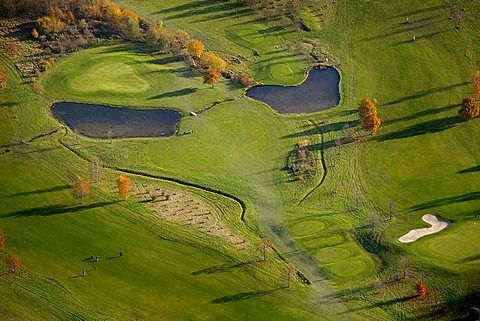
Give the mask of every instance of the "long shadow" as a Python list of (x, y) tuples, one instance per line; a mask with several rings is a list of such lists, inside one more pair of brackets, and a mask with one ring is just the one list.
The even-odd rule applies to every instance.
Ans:
[(185, 96), (196, 92), (198, 90), (195, 88), (186, 88), (178, 90), (175, 91), (167, 92), (157, 95), (148, 98), (148, 100), (159, 99), (163, 98), (174, 97)]
[(153, 59), (148, 61), (148, 63), (155, 64), (163, 65), (172, 63), (180, 61), (178, 60), (180, 59), (176, 56), (170, 56), (166, 57)]
[(254, 261), (244, 262), (232, 264), (225, 264), (214, 266), (200, 270), (192, 272), (190, 273), (193, 275), (210, 274), (214, 274), (228, 271), (229, 270), (240, 267), (256, 263), (263, 262), (262, 260), (258, 260)]
[(42, 207), (38, 207), (25, 210), (16, 211), (8, 214), (3, 217), (19, 217), (42, 216), (47, 216), (61, 214), (71, 213), (75, 213), (80, 211), (102, 207), (110, 205), (119, 202), (117, 201), (112, 201), (110, 202), (101, 202), (85, 205), (70, 205), (56, 204)]
[(409, 295), (411, 296), (407, 296), (376, 303), (366, 306), (360, 308), (352, 309), (338, 314), (347, 314), (353, 312), (369, 309), (376, 308), (384, 308), (386, 307), (394, 304), (406, 302), (411, 300), (417, 297), (417, 295)]
[(223, 3), (214, 4), (209, 6), (197, 7), (194, 9), (185, 12), (179, 13), (164, 17), (165, 20), (175, 19), (186, 18), (193, 16), (197, 17), (201, 15), (207, 14), (211, 14), (215, 12), (221, 12), (221, 16), (225, 18), (235, 16), (237, 10), (235, 9), (241, 8), (241, 5), (236, 3), (229, 3), (221, 2)]
[(480, 171), (480, 165), (476, 166), (466, 169), (462, 170), (461, 170), (456, 173), (461, 174), (462, 174), (478, 172)]
[(429, 12), (430, 13), (434, 11), (447, 8), (447, 5), (445, 4), (441, 4), (443, 5), (437, 5), (425, 8), (416, 9), (411, 11), (399, 14), (394, 16), (388, 17), (390, 19), (404, 17), (406, 17), (421, 13), (425, 12)]
[(282, 137), (283, 138), (301, 137), (319, 134), (322, 132), (325, 134), (326, 133), (338, 131), (344, 129), (346, 126), (351, 127), (358, 125), (359, 121), (357, 120), (353, 120), (355, 121), (344, 121), (335, 123), (327, 124), (319, 126), (319, 128), (315, 127), (313, 127), (307, 130), (301, 132), (289, 134)]
[[(437, 35), (451, 31), (454, 31), (454, 29), (450, 28), (451, 29), (440, 30), (442, 31), (433, 32), (428, 34), (417, 36), (416, 37), (416, 41), (420, 40), (421, 39), (430, 39)], [(410, 39), (402, 41), (401, 41), (394, 44), (392, 45), (395, 46), (401, 45), (405, 44), (414, 42)]]
[(218, 14), (213, 15), (209, 15), (202, 19), (195, 20), (196, 23), (198, 23), (210, 21), (214, 20), (238, 18), (246, 16), (252, 13), (250, 11), (249, 9), (238, 9), (240, 10), (231, 11), (227, 13), (228, 12), (222, 12)]
[(426, 134), (431, 133), (435, 133), (443, 131), (448, 129), (452, 127), (461, 121), (460, 117), (456, 116), (451, 117), (442, 119), (437, 119), (414, 125), (398, 131), (389, 133), (373, 138), (378, 141), (384, 141), (396, 139), (400, 139), (412, 137)]
[(427, 202), (410, 207), (409, 212), (429, 209), (435, 207), (448, 205), (452, 204), (457, 203), (467, 202), (473, 200), (480, 199), (480, 191), (475, 191), (477, 192), (472, 192), (461, 195), (458, 195), (453, 197), (449, 197), (441, 199), (437, 199), (429, 202)]
[(416, 119), (424, 116), (437, 114), (460, 106), (462, 104), (451, 104), (446, 106), (438, 108), (430, 109), (418, 112), (402, 117), (390, 120), (384, 121), (383, 120), (383, 125), (395, 123), (401, 121), (406, 121)]
[(387, 33), (377, 35), (368, 37), (361, 39), (363, 41), (370, 41), (383, 39), (403, 33), (407, 33), (407, 32), (416, 30), (444, 21), (444, 19), (435, 19), (428, 22), (421, 24), (414, 24), (407, 28), (405, 28), (398, 30), (391, 31)]
[(182, 11), (193, 9), (195, 9), (201, 6), (210, 5), (211, 5), (212, 1), (210, 0), (199, 0), (197, 1), (192, 1), (191, 3), (185, 4), (170, 8), (162, 10), (155, 12), (155, 14), (164, 14)]
[(480, 255), (472, 255), (474, 256), (470, 256), (465, 258), (461, 260), (456, 261), (456, 263), (468, 263), (473, 261), (480, 260)]
[(258, 297), (261, 297), (272, 294), (276, 291), (283, 289), (284, 288), (276, 288), (276, 289), (261, 291), (256, 291), (239, 293), (234, 295), (224, 296), (213, 300), (209, 302), (213, 304), (227, 303), (229, 302), (245, 300)]
[(464, 86), (470, 83), (468, 82), (462, 82), (464, 83), (459, 83), (447, 86), (433, 88), (417, 92), (414, 94), (408, 95), (397, 99), (386, 103), (381, 106), (388, 106), (398, 104), (406, 101), (420, 98), (429, 95), (440, 92), (444, 92), (452, 89), (458, 87)]
[(31, 191), (27, 192), (23, 192), (7, 195), (2, 197), (9, 197), (24, 196), (34, 194), (39, 194), (53, 192), (65, 190), (70, 188), (70, 186), (68, 185), (64, 185), (60, 186), (56, 186), (46, 189)]

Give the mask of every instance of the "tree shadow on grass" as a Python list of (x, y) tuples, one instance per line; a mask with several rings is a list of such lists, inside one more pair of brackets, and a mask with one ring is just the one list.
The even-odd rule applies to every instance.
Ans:
[(478, 172), (480, 171), (480, 165), (476, 166), (466, 169), (462, 170), (461, 170), (456, 173), (461, 174), (462, 174)]
[(243, 262), (232, 264), (225, 264), (214, 266), (200, 270), (192, 272), (190, 273), (193, 275), (210, 274), (214, 274), (228, 271), (229, 270), (240, 267), (245, 266), (256, 263), (263, 262), (262, 260), (257, 260), (255, 261)]
[(99, 202), (91, 204), (71, 205), (56, 204), (47, 206), (39, 207), (23, 210), (13, 212), (6, 215), (3, 217), (19, 217), (42, 216), (47, 216), (59, 214), (74, 213), (85, 210), (97, 208), (107, 206), (116, 203), (120, 201), (112, 201), (110, 202)]
[(438, 199), (427, 202), (413, 206), (409, 208), (409, 212), (424, 210), (431, 209), (429, 208), (444, 206), (452, 204), (466, 202), (480, 199), (480, 191), (475, 191), (477, 192), (472, 192), (461, 195), (453, 196), (455, 197), (449, 197), (441, 199)]
[(40, 194), (59, 191), (65, 190), (70, 188), (70, 186), (68, 185), (62, 185), (60, 186), (55, 186), (47, 189), (35, 190), (36, 191), (23, 192), (12, 194), (4, 196), (2, 197), (10, 197), (25, 196), (35, 194)]
[(198, 90), (195, 88), (186, 88), (178, 90), (175, 91), (167, 92), (157, 95), (148, 98), (148, 100), (159, 99), (163, 98), (176, 97), (189, 95), (196, 92)]
[(416, 14), (427, 12), (431, 13), (434, 11), (438, 10), (447, 9), (447, 4), (440, 4), (442, 5), (437, 5), (423, 8), (419, 8), (408, 12), (406, 12), (389, 17), (387, 18), (390, 19), (404, 17), (412, 16)]
[(384, 125), (395, 123), (401, 121), (407, 121), (419, 118), (425, 116), (437, 114), (446, 111), (450, 110), (456, 107), (460, 107), (462, 105), (460, 104), (452, 104), (438, 108), (434, 108), (417, 112), (406, 116), (390, 120), (384, 121), (381, 123)]
[(399, 303), (401, 303), (409, 301), (417, 297), (417, 295), (409, 295), (411, 296), (407, 296), (379, 302), (359, 308), (348, 310), (349, 311), (338, 313), (341, 314), (347, 314), (353, 312), (364, 310), (369, 310), (373, 308), (383, 308)]
[(441, 119), (437, 119), (414, 125), (395, 132), (388, 133), (374, 138), (377, 141), (385, 141), (389, 140), (407, 138), (427, 134), (440, 132), (451, 128), (458, 123), (461, 122), (461, 118), (457, 116), (452, 116), (452, 117)]
[(258, 291), (244, 292), (233, 295), (226, 296), (220, 297), (211, 301), (210, 302), (210, 303), (215, 304), (225, 303), (237, 301), (245, 300), (253, 298), (261, 297), (272, 294), (276, 291), (283, 289), (285, 289), (282, 287), (270, 290)]
[(307, 136), (314, 135), (322, 133), (328, 133), (337, 131), (345, 129), (346, 127), (351, 128), (356, 126), (359, 124), (359, 120), (355, 120), (353, 121), (345, 121), (334, 123), (321, 125), (317, 127), (311, 126), (309, 126), (310, 128), (304, 131), (283, 136), (282, 138), (302, 137)]
[(480, 260), (480, 255), (472, 255), (474, 256), (470, 256), (457, 261), (455, 262), (458, 263), (468, 263), (474, 261)]
[(384, 104), (381, 106), (388, 106), (398, 104), (406, 101), (415, 99), (430, 95), (436, 93), (448, 91), (452, 89), (457, 87), (461, 87), (466, 85), (470, 83), (468, 82), (461, 82), (463, 83), (459, 83), (447, 86), (432, 88), (416, 92), (416, 93), (402, 97)]

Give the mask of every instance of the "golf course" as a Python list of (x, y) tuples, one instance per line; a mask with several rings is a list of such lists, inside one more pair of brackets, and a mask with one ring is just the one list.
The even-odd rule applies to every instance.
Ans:
[[(92, 0), (41, 2), (35, 12), (29, 0), (20, 0), (16, 8), (0, 3), (0, 320), (475, 320), (480, 304), (480, 113), (468, 120), (458, 113), (468, 96), (477, 105), (475, 73), (480, 75), (480, 2), (467, 0), (379, 1), (350, 0), (260, 1), (224, 0)], [(369, 131), (360, 107), (368, 99), (382, 123)], [(216, 69), (206, 62), (206, 53), (227, 64)], [(89, 41), (72, 50), (63, 49), (82, 37)], [(196, 39), (203, 45), (198, 55), (192, 49)]]

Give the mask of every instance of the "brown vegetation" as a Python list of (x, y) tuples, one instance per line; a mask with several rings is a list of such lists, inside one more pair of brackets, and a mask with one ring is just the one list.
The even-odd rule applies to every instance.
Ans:
[(118, 176), (116, 180), (118, 188), (118, 192), (119, 196), (125, 200), (130, 196), (131, 190), (131, 181), (129, 177), (122, 175), (120, 176)]
[(21, 265), (21, 261), (19, 257), (17, 256), (11, 256), (7, 263), (12, 272), (14, 273), (19, 269)]
[(84, 198), (88, 196), (90, 191), (88, 181), (83, 178), (82, 177), (77, 175), (72, 186), (72, 193), (74, 198), (79, 199), (80, 199), (83, 204)]
[(459, 111), (460, 116), (464, 119), (469, 120), (467, 119), (472, 119), (476, 117), (480, 116), (480, 107), (477, 102), (475, 98), (471, 97), (465, 97), (462, 101), (461, 107)]
[(310, 143), (308, 139), (303, 139), (297, 143), (297, 149), (292, 152), (288, 159), (287, 165), (291, 172), (300, 179), (304, 179), (309, 177), (315, 174), (316, 166), (316, 161), (312, 152), (308, 148)]
[(203, 83), (210, 84), (212, 87), (213, 89), (214, 85), (221, 76), (221, 75), (218, 71), (218, 70), (212, 67), (209, 67), (207, 71), (204, 73), (203, 80), (204, 78)]
[(358, 107), (358, 111), (363, 124), (363, 128), (368, 131), (369, 131), (373, 134), (377, 131), (381, 124), (381, 119), (377, 115), (377, 109), (374, 103), (368, 98), (364, 97), (360, 102)]

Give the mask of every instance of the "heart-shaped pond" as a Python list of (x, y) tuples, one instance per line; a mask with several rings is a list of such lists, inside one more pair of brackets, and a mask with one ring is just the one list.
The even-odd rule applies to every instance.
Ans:
[(331, 108), (337, 105), (340, 100), (339, 86), (340, 76), (337, 70), (331, 66), (323, 69), (317, 68), (312, 69), (304, 82), (297, 86), (289, 86), (263, 85), (255, 86), (247, 90), (246, 95), (251, 98), (261, 101), (269, 105), (280, 113), (312, 113)]

